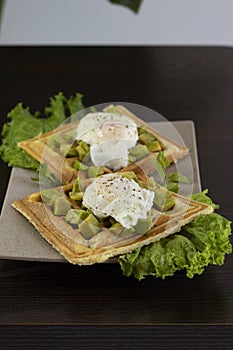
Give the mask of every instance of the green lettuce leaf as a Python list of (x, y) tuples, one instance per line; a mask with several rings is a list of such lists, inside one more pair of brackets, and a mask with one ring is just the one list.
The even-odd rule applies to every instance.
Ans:
[[(196, 274), (201, 274), (207, 264), (222, 265), (224, 262), (225, 254), (231, 253), (232, 247), (229, 238), (231, 231), (231, 222), (215, 212), (207, 215), (202, 214), (198, 216), (190, 223), (182, 227), (180, 232), (164, 238), (159, 241), (135, 250), (131, 253), (126, 254), (119, 257), (119, 262), (124, 275), (129, 276), (133, 276), (139, 280), (150, 275), (155, 277), (159, 277), (163, 279), (168, 276), (173, 276), (176, 271), (185, 269), (187, 277), (191, 278)], [(210, 198), (206, 196), (206, 191), (203, 191), (201, 194), (193, 195), (194, 199), (215, 206)]]
[(195, 200), (212, 206), (214, 210), (219, 208), (219, 205), (215, 204), (211, 199), (211, 198), (206, 195), (208, 193), (208, 189), (205, 190), (199, 193), (195, 194), (194, 194), (191, 196), (193, 200)]
[(142, 0), (110, 0), (108, 1), (114, 4), (121, 5), (125, 6), (129, 8), (136, 13), (139, 11), (140, 6), (142, 2)]
[(39, 163), (35, 160), (23, 150), (18, 147), (17, 143), (24, 140), (32, 138), (41, 133), (44, 133), (55, 128), (59, 125), (66, 119), (66, 115), (69, 115), (83, 109), (82, 100), (82, 94), (77, 94), (68, 99), (61, 93), (59, 93), (52, 98), (51, 97), (49, 106), (45, 108), (45, 118), (41, 118), (41, 114), (39, 112), (31, 113), (28, 107), (24, 108), (22, 103), (18, 103), (8, 114), (9, 122), (4, 124), (1, 135), (2, 135), (2, 143), (0, 146), (0, 156), (9, 166), (13, 166), (37, 170), (39, 169)]

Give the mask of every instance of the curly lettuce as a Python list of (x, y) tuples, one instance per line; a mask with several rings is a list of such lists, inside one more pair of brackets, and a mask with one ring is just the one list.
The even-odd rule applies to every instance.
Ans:
[(59, 93), (51, 98), (49, 106), (45, 108), (45, 118), (41, 118), (41, 114), (39, 112), (31, 113), (28, 107), (25, 108), (22, 103), (18, 103), (8, 114), (9, 122), (4, 124), (1, 135), (2, 135), (2, 143), (0, 146), (0, 156), (9, 166), (13, 166), (35, 170), (39, 170), (39, 163), (24, 151), (17, 146), (17, 143), (24, 140), (32, 138), (41, 133), (44, 133), (50, 130), (54, 129), (64, 121), (68, 115), (75, 113), (83, 109), (82, 99), (82, 95), (77, 93), (77, 94), (67, 99), (62, 93)]
[[(133, 276), (139, 280), (147, 276), (159, 277), (163, 279), (168, 276), (173, 276), (176, 271), (185, 270), (187, 277), (191, 278), (196, 274), (201, 274), (206, 266), (210, 264), (221, 265), (224, 263), (225, 255), (232, 252), (232, 247), (229, 238), (231, 231), (231, 222), (226, 219), (222, 216), (216, 213), (212, 213), (207, 215), (202, 214), (196, 217), (193, 221), (186, 225), (177, 233), (162, 239), (147, 246), (139, 248), (132, 252), (119, 257), (119, 261), (123, 274), (127, 276)], [(216, 208), (211, 199), (206, 194), (206, 190), (198, 194), (192, 195), (193, 199), (212, 205)]]

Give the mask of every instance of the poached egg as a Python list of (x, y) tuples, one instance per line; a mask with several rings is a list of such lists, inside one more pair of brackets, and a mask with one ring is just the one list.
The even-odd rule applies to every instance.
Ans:
[(111, 216), (125, 228), (129, 228), (136, 225), (139, 218), (146, 219), (148, 211), (152, 208), (154, 196), (154, 192), (141, 187), (134, 180), (130, 180), (120, 174), (106, 174), (96, 178), (87, 188), (84, 193), (83, 202), (84, 206), (92, 211), (96, 217), (101, 218)]
[(115, 171), (128, 165), (128, 150), (136, 145), (138, 138), (137, 124), (132, 119), (127, 116), (120, 114), (101, 112), (96, 113), (89, 113), (82, 118), (77, 128), (77, 140), (82, 140), (90, 145), (90, 156), (92, 161), (95, 166), (106, 166)]

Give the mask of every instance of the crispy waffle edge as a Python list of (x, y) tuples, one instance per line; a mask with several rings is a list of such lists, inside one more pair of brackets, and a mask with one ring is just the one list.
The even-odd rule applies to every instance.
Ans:
[(191, 200), (179, 195), (173, 194), (174, 196), (190, 202), (188, 214), (180, 221), (177, 221), (177, 218), (170, 222), (169, 226), (166, 230), (166, 223), (154, 227), (145, 235), (130, 243), (115, 247), (108, 246), (95, 248), (90, 248), (69, 239), (52, 223), (45, 208), (44, 204), (38, 201), (39, 192), (20, 200), (18, 200), (12, 203), (12, 206), (26, 218), (37, 230), (45, 240), (49, 243), (68, 261), (73, 264), (84, 265), (91, 265), (91, 264), (104, 262), (113, 257), (114, 257), (131, 252), (137, 248), (147, 245), (175, 233), (179, 232), (182, 227), (183, 226), (191, 221), (197, 216), (201, 214), (209, 214), (213, 211), (212, 207), (206, 204)]

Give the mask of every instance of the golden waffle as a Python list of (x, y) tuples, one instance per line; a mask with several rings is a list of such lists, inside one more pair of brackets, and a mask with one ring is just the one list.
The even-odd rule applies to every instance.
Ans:
[[(198, 202), (176, 194), (169, 192), (172, 195), (176, 202), (174, 209), (168, 211), (161, 214), (155, 222), (154, 226), (147, 233), (132, 240), (127, 237), (117, 241), (114, 235), (107, 228), (102, 228), (94, 237), (89, 240), (84, 239), (84, 238), (77, 228), (73, 228), (70, 224), (66, 222), (64, 218), (60, 216), (55, 216), (50, 208), (42, 202), (40, 192), (31, 195), (21, 200), (17, 200), (12, 204), (14, 208), (27, 218), (39, 232), (65, 259), (74, 264), (87, 265), (104, 262), (110, 258), (118, 256), (132, 251), (139, 247), (149, 244), (174, 233), (178, 232), (183, 226), (191, 221), (200, 214), (208, 214), (213, 211), (212, 207), (206, 204)], [(66, 194), (72, 189), (72, 184), (58, 188)]]
[[(64, 158), (60, 153), (47, 145), (46, 144), (49, 137), (54, 133), (65, 134), (77, 128), (79, 121), (75, 121), (64, 125), (54, 130), (37, 136), (28, 140), (19, 142), (18, 146), (23, 149), (35, 159), (38, 161), (47, 163), (49, 170), (64, 184), (72, 183), (78, 174), (78, 171), (72, 166), (77, 157)], [(121, 114), (125, 114), (135, 121), (138, 127), (143, 127), (154, 135), (165, 145), (167, 154), (166, 155), (168, 159), (172, 162), (186, 155), (190, 151), (187, 147), (177, 144), (148, 125), (124, 107), (119, 105), (120, 106), (115, 106), (116, 111)], [(158, 157), (158, 152), (151, 153), (141, 160), (135, 163), (132, 163), (127, 167), (121, 170), (124, 171), (135, 171), (137, 174), (142, 168), (147, 175), (155, 170), (155, 168), (152, 160)], [(110, 168), (104, 167), (104, 172), (107, 173), (111, 172)]]

